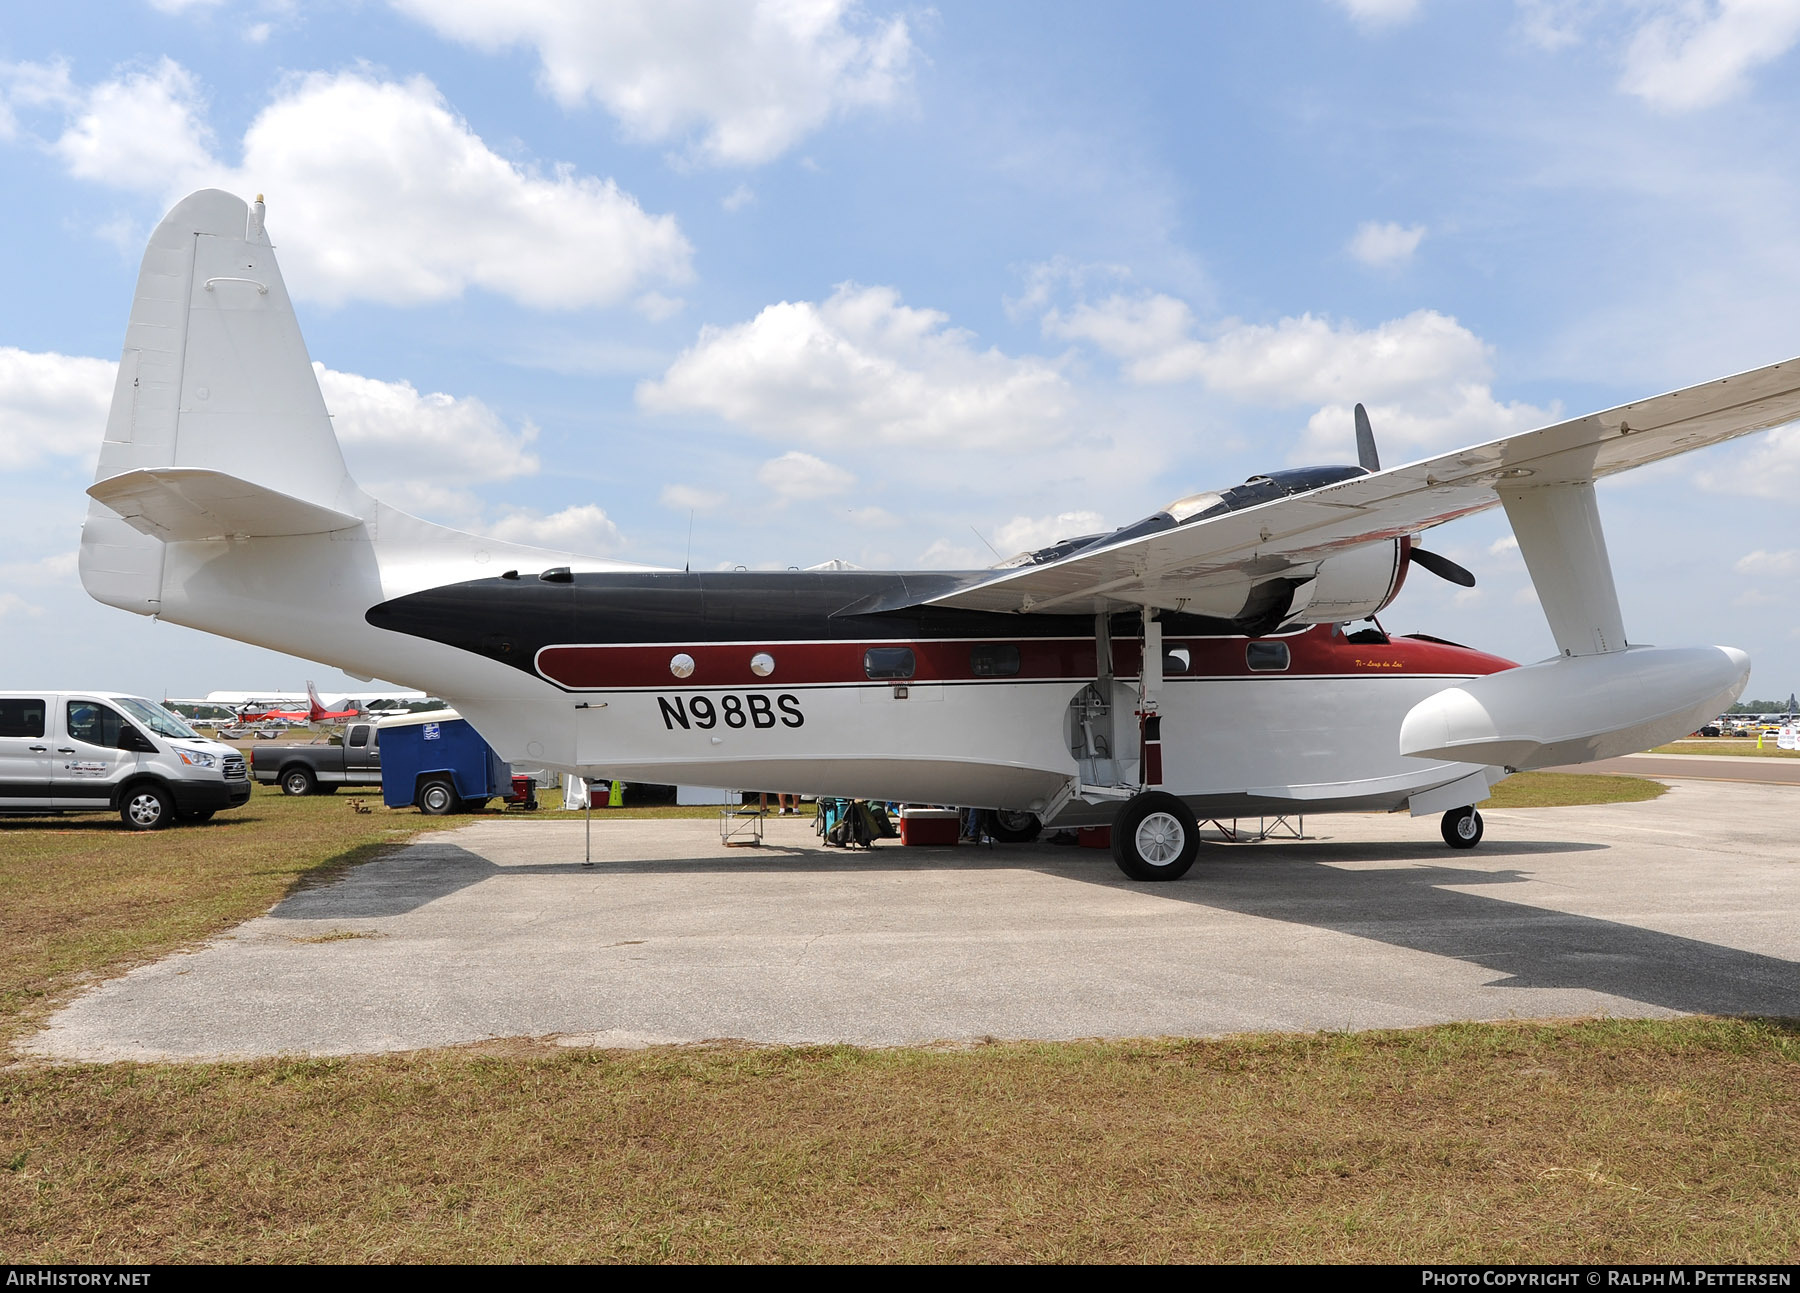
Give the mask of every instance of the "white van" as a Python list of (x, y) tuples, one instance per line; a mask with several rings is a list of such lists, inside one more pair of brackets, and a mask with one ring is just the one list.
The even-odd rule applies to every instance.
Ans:
[(242, 805), (250, 798), (251, 784), (243, 755), (234, 747), (202, 738), (177, 716), (145, 698), (101, 692), (39, 691), (0, 691), (0, 815), (36, 814), (117, 809), (127, 827), (140, 830), (158, 829), (177, 821), (205, 821), (220, 809)]

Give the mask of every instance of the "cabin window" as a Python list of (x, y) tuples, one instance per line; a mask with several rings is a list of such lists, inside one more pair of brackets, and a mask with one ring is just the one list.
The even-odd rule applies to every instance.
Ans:
[(67, 733), (73, 739), (84, 744), (110, 749), (133, 749), (132, 745), (125, 744), (130, 725), (112, 708), (89, 701), (69, 702), (66, 708)]
[(1265, 672), (1284, 671), (1290, 667), (1290, 654), (1288, 645), (1284, 642), (1251, 641), (1246, 646), (1246, 663), (1251, 671)]
[(977, 644), (971, 648), (970, 656), (971, 672), (976, 677), (1015, 677), (1021, 670), (1020, 648), (1012, 644)]
[(45, 734), (46, 701), (40, 699), (0, 699), (0, 737), (42, 738)]
[(1166, 650), (1164, 656), (1163, 671), (1165, 676), (1178, 676), (1187, 674), (1191, 667), (1191, 650), (1185, 646), (1173, 646)]
[(866, 650), (864, 658), (866, 677), (876, 680), (909, 679), (914, 676), (916, 665), (913, 649), (905, 647), (875, 647)]

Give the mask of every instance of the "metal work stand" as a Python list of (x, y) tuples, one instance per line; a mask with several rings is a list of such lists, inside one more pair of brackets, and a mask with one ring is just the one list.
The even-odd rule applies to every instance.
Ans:
[(1203, 827), (1209, 825), (1218, 830), (1226, 843), (1252, 843), (1272, 839), (1303, 839), (1304, 815), (1296, 815), (1291, 818), (1285, 815), (1279, 815), (1272, 818), (1258, 817), (1258, 827), (1253, 831), (1240, 824), (1243, 819), (1231, 819), (1229, 823), (1216, 819), (1206, 819), (1199, 824)]
[(756, 847), (762, 844), (764, 813), (761, 809), (737, 809), (725, 808), (720, 810), (720, 843), (727, 847)]

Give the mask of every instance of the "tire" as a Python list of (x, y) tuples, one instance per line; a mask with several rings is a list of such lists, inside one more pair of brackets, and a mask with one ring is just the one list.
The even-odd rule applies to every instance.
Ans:
[(129, 789), (120, 801), (120, 816), (127, 828), (143, 831), (161, 829), (172, 823), (176, 815), (173, 800), (167, 791), (153, 784), (143, 783)]
[(985, 826), (988, 834), (998, 843), (1027, 843), (1037, 839), (1042, 830), (1042, 824), (1036, 816), (1028, 812), (1012, 812), (993, 810), (985, 813)]
[(1112, 845), (1115, 862), (1130, 879), (1141, 881), (1172, 881), (1188, 872), (1199, 851), (1198, 823), (1192, 811), (1179, 798), (1162, 791), (1143, 791), (1127, 802), (1112, 825)]
[(316, 793), (318, 788), (317, 780), (309, 769), (297, 766), (281, 771), (281, 785), (283, 793), (290, 796), (303, 796)]
[(421, 786), (418, 793), (418, 805), (422, 813), (433, 816), (445, 816), (457, 811), (460, 801), (451, 782), (444, 779), (433, 779)]
[(1450, 810), (1444, 814), (1441, 823), (1441, 833), (1445, 843), (1453, 849), (1472, 849), (1481, 841), (1484, 831), (1484, 824), (1481, 816), (1475, 808), (1471, 806)]

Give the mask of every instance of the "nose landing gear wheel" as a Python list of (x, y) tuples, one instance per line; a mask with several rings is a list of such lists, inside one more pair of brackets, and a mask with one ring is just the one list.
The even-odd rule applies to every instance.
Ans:
[(1441, 833), (1446, 844), (1453, 849), (1471, 849), (1479, 843), (1483, 835), (1484, 825), (1480, 814), (1473, 806), (1450, 810), (1444, 814), (1441, 823)]
[(1128, 800), (1112, 828), (1113, 853), (1116, 863), (1127, 876), (1138, 881), (1167, 881), (1177, 879), (1190, 869), (1199, 850), (1198, 823), (1192, 811), (1178, 798), (1165, 792), (1145, 791)]

